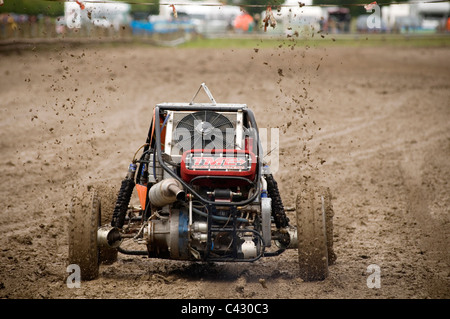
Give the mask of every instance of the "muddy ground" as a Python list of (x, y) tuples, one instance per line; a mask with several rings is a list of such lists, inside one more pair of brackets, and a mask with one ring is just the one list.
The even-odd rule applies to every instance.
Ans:
[[(278, 47), (269, 49), (256, 46), (250, 49), (187, 49), (122, 46), (39, 49), (3, 52), (0, 57), (0, 213), (0, 298), (7, 298), (303, 298), (450, 298), (449, 212), (450, 200), (450, 48), (337, 47), (296, 45), (287, 40)], [(327, 279), (320, 282), (304, 282), (298, 277), (297, 252), (293, 249), (277, 257), (264, 258), (254, 263), (209, 265), (120, 255), (115, 265), (101, 266), (99, 279), (82, 283), (80, 288), (69, 289), (66, 284), (68, 247), (67, 234), (68, 203), (76, 190), (98, 182), (120, 184), (135, 151), (144, 143), (154, 106), (158, 102), (189, 102), (202, 82), (206, 82), (218, 102), (245, 103), (254, 110), (260, 128), (280, 128), (279, 166), (275, 171), (285, 206), (294, 207), (296, 194), (305, 182), (314, 180), (332, 189), (335, 214), (335, 250), (338, 258)], [(378, 265), (380, 272), (380, 288), (367, 286), (370, 265)], [(199, 95), (198, 102), (206, 102), (206, 95)], [(294, 212), (288, 211), (291, 221), (295, 221)]]

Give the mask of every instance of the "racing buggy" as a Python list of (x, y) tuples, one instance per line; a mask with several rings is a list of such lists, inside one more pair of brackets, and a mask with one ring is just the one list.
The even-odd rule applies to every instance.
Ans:
[[(79, 265), (82, 280), (90, 280), (98, 277), (100, 264), (117, 261), (118, 254), (139, 255), (154, 258), (203, 262), (254, 262), (261, 258), (278, 256), (287, 249), (298, 249), (299, 275), (305, 281), (322, 280), (328, 276), (328, 265), (334, 263), (332, 209), (330, 192), (327, 188), (299, 190), (296, 200), (296, 226), (291, 225), (282, 202), (277, 183), (264, 160), (264, 154), (254, 113), (244, 104), (227, 104), (217, 103), (204, 82), (190, 103), (164, 103), (156, 105), (145, 143), (136, 151), (118, 191), (111, 192), (109, 185), (90, 187), (87, 192), (73, 197), (70, 207), (69, 230), (69, 263)], [(193, 103), (202, 87), (210, 99), (210, 103)], [(139, 205), (131, 205), (130, 201), (135, 189), (137, 194)], [(134, 246), (131, 250), (126, 243), (131, 241)]]

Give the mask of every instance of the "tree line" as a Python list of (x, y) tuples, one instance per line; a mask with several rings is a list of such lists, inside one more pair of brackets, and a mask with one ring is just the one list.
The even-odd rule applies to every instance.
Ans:
[[(33, 15), (43, 15), (53, 17), (61, 16), (64, 15), (64, 1), (58, 0), (4, 0), (3, 4), (0, 8), (0, 13), (11, 13)], [(146, 12), (150, 14), (159, 14), (159, 0), (151, 0), (155, 5), (139, 4), (136, 3), (147, 3), (151, 1), (147, 0), (132, 0), (131, 11), (134, 12)], [(128, 2), (125, 0), (116, 0), (120, 2)]]

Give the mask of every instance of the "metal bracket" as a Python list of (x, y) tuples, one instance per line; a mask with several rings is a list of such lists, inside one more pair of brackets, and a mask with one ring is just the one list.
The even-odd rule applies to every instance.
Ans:
[(197, 92), (194, 96), (189, 104), (192, 105), (194, 104), (194, 101), (196, 97), (202, 88), (203, 88), (205, 92), (213, 104), (213, 105), (217, 105), (217, 103), (205, 83), (202, 83)]

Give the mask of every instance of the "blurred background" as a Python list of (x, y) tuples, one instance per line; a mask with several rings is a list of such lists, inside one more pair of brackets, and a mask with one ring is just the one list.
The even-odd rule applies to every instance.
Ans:
[[(450, 1), (409, 1), (380, 3), (377, 7), (367, 8), (368, 2), (361, 0), (305, 0), (301, 2), (294, 0), (209, 0), (205, 1), (197, 0), (162, 1), (158, 0), (109, 1), (95, 0), (81, 1), (41, 0), (2, 0), (0, 7), (0, 40), (43, 38), (113, 39), (118, 40), (129, 39), (162, 41), (169, 45), (175, 45), (198, 38), (217, 38), (279, 36), (311, 37), (311, 33), (336, 34), (339, 38), (362, 34), (402, 34), (412, 36), (420, 36), (450, 33)], [(268, 11), (276, 21), (276, 25), (264, 26)]]

